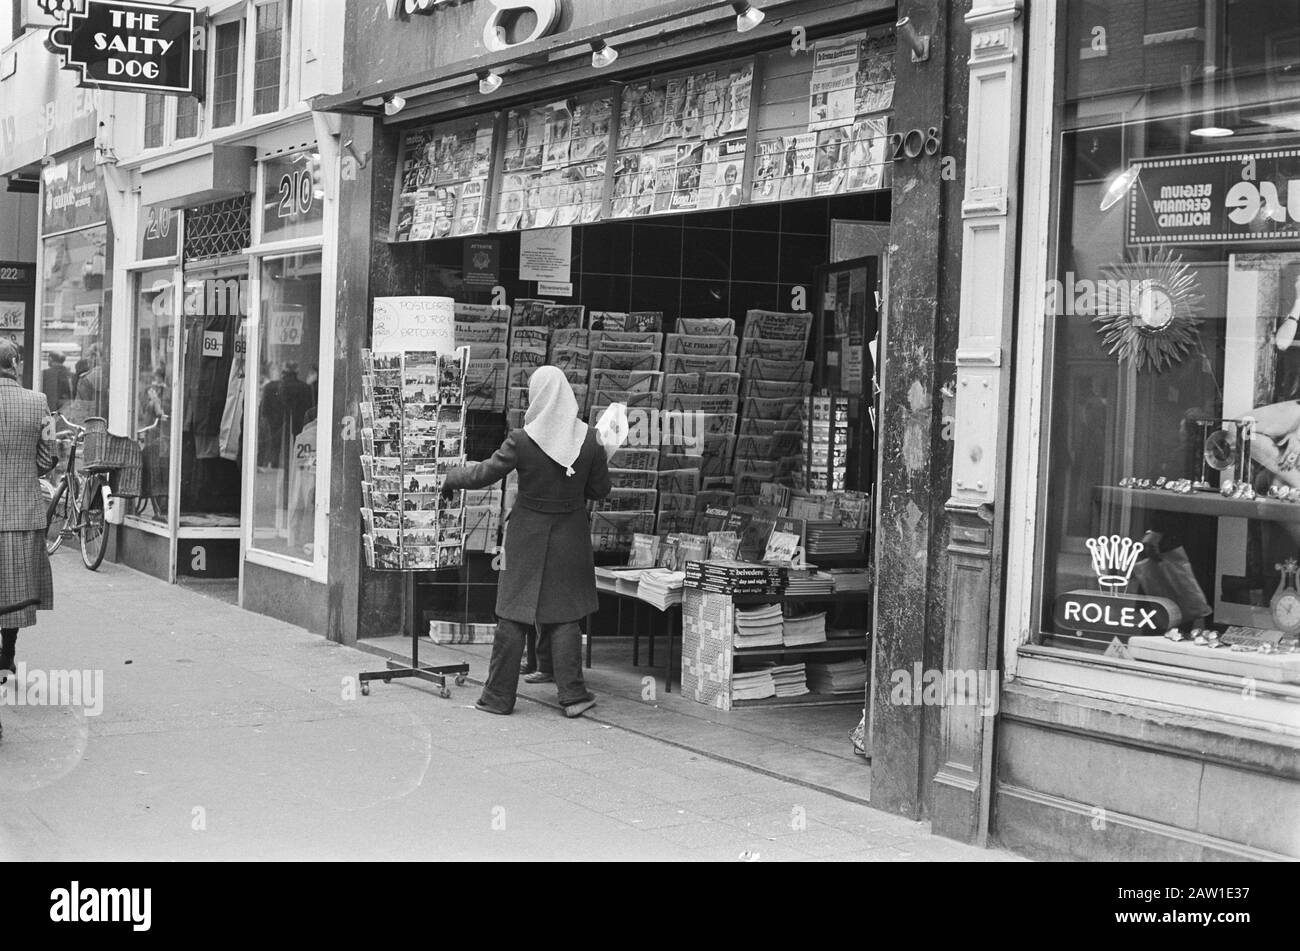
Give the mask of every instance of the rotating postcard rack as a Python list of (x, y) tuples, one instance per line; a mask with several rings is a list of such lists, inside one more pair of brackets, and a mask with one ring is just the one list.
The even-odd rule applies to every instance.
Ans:
[[(374, 352), (363, 349), (363, 400), (360, 406), (362, 442), (364, 553), (368, 568), (409, 572), (460, 568), (464, 558), (465, 516), (463, 491), (444, 499), (442, 491), (447, 471), (465, 465), (465, 381), (469, 350), (461, 348), (450, 354), (427, 351)], [(467, 664), (431, 666), (419, 662), (419, 625), (411, 625), (411, 666), (389, 660), (386, 671), (360, 673), (361, 694), (369, 695), (369, 681), (411, 677), (437, 684), (444, 699), (451, 696), (446, 679), (453, 676), (457, 685), (463, 684), (469, 669)]]

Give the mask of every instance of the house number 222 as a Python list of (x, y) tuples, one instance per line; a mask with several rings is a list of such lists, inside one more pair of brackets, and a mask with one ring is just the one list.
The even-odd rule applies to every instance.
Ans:
[(889, 139), (893, 162), (906, 159), (917, 159), (923, 154), (933, 156), (940, 151), (940, 134), (937, 128), (931, 127), (926, 130), (913, 129), (903, 133), (891, 133)]

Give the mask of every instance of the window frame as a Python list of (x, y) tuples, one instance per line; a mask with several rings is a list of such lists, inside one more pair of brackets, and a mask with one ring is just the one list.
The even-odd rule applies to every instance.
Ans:
[[(247, 0), (248, 4), (244, 21), (246, 25), (244, 38), (246, 61), (250, 66), (245, 98), (246, 114), (250, 119), (273, 115), (284, 110), (289, 100), (289, 66), (291, 59), (291, 0)], [(257, 15), (259, 8), (278, 2), (280, 9), (280, 39), (277, 106), (273, 109), (265, 112), (256, 112), (257, 26)]]
[[(246, 7), (242, 5), (223, 18), (215, 18), (210, 26), (207, 86), (205, 109), (208, 119), (208, 130), (213, 133), (238, 127), (247, 115), (244, 100), (249, 95), (248, 84), (243, 81), (247, 39), (246, 18)], [(218, 58), (217, 51), (217, 35), (220, 28), (235, 25), (240, 32), (235, 48), (238, 59), (235, 75), (234, 116), (229, 123), (218, 125), (216, 120), (217, 116), (216, 89)]]

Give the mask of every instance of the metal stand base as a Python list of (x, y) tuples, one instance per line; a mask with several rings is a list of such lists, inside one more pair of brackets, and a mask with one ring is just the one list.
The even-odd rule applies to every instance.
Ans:
[[(360, 691), (364, 697), (370, 694), (370, 681), (381, 680), (387, 683), (394, 679), (413, 678), (436, 684), (440, 689), (438, 694), (445, 699), (450, 698), (452, 694), (447, 682), (449, 676), (453, 677), (456, 686), (463, 686), (470, 668), (467, 663), (440, 666), (422, 665), (419, 660), (419, 630), (409, 619), (409, 608), (404, 613), (404, 622), (411, 630), (411, 663), (409, 667), (397, 661), (389, 660), (384, 671), (364, 672), (359, 674)], [(406, 605), (410, 604), (413, 589), (408, 575), (406, 586)]]

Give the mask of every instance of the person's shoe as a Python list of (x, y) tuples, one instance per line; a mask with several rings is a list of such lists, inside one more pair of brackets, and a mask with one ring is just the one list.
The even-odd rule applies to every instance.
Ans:
[(539, 670), (526, 674), (523, 678), (524, 682), (531, 684), (542, 684), (554, 682), (554, 677)]
[(592, 699), (568, 705), (564, 707), (564, 715), (568, 718), (576, 718), (581, 716), (596, 705), (596, 701)]
[(528, 675), (536, 672), (537, 668), (528, 664), (526, 661), (520, 665), (520, 675)]
[(512, 711), (504, 711), (495, 709), (486, 705), (481, 701), (477, 701), (475, 704), (475, 709), (483, 712), (501, 716), (509, 715)]

